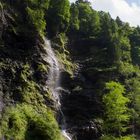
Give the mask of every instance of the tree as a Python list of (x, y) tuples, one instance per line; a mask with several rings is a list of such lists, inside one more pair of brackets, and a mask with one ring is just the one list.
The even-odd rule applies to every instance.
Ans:
[(79, 24), (80, 23), (79, 18), (79, 11), (77, 5), (74, 4), (74, 2), (71, 6), (70, 10), (71, 14), (70, 21), (70, 29), (72, 32), (77, 31), (78, 31), (80, 27)]
[(118, 16), (116, 18), (116, 22), (118, 26), (123, 26), (123, 24), (124, 24)]
[(50, 3), (50, 4), (47, 14), (47, 18), (46, 18), (48, 26), (47, 25), (47, 29), (50, 34), (50, 36), (54, 36), (58, 33), (67, 31), (68, 27), (69, 27), (70, 15), (70, 5), (69, 0), (51, 0)]
[(139, 134), (140, 122), (140, 81), (139, 77), (137, 77), (130, 79), (126, 80), (126, 84), (127, 84), (129, 90), (129, 94), (128, 95), (131, 101), (130, 107), (132, 111), (131, 119), (132, 132), (136, 134)]
[(108, 45), (110, 42), (113, 32), (112, 33), (111, 22), (111, 17), (109, 13), (106, 13), (101, 11), (100, 13), (99, 11), (100, 21), (101, 27), (101, 31), (99, 37), (99, 42), (101, 42), (102, 47), (107, 46), (108, 46)]
[(79, 26), (80, 24), (79, 29), (79, 34), (86, 37), (89, 36), (96, 36), (98, 34), (100, 27), (100, 22), (99, 17), (97, 12), (93, 10), (89, 2), (79, 2), (75, 5), (77, 5), (79, 12)]
[(134, 64), (140, 65), (140, 27), (138, 27), (140, 26), (136, 27), (130, 35), (129, 37), (130, 39), (131, 47), (132, 45), (131, 50), (132, 60)]
[(12, 14), (11, 12), (11, 17), (16, 19), (12, 21), (11, 26), (12, 24), (12, 29), (9, 28), (10, 31), (15, 31), (13, 32), (17, 35), (21, 34), (19, 35), (24, 36), (29, 36), (30, 33), (30, 37), (39, 35), (43, 35), (46, 27), (45, 15), (45, 11), (48, 9), (49, 3), (50, 0), (15, 0), (17, 1), (11, 0), (5, 0), (5, 3), (11, 6), (11, 5), (15, 8), (15, 12), (17, 9), (16, 16), (14, 12)]
[(108, 60), (109, 65), (116, 64), (118, 64), (120, 62), (121, 58), (121, 51), (120, 38), (118, 30), (118, 26), (116, 22), (112, 19), (109, 13), (101, 12), (99, 12), (101, 26), (101, 30), (99, 36), (99, 43), (101, 47), (106, 49), (107, 51), (107, 57), (109, 61)]
[(107, 134), (111, 134), (115, 136), (121, 136), (122, 132), (125, 132), (126, 130), (125, 124), (129, 121), (129, 116), (128, 111), (127, 104), (129, 101), (129, 99), (125, 97), (124, 97), (123, 93), (125, 92), (124, 85), (123, 87), (120, 83), (114, 82), (113, 81), (111, 82), (106, 83), (105, 90), (106, 88), (107, 92), (103, 97), (103, 101), (105, 109), (105, 119), (104, 128)]
[(76, 3), (86, 3), (90, 4), (91, 3), (87, 0), (77, 0)]

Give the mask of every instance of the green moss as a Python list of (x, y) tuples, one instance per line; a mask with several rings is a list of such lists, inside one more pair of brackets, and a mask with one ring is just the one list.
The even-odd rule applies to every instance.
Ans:
[(37, 71), (42, 72), (48, 73), (48, 67), (47, 67), (42, 63), (38, 63), (37, 67)]
[(49, 100), (53, 100), (52, 94), (49, 88), (44, 95), (44, 97), (45, 97)]
[(22, 68), (21, 75), (20, 73), (20, 78), (21, 80), (26, 82), (28, 77), (30, 76), (30, 68), (29, 64), (25, 64)]
[(61, 65), (62, 63), (62, 68), (72, 76), (73, 76), (73, 73), (76, 68), (77, 67), (75, 63), (73, 63), (70, 57), (69, 51), (66, 49), (68, 39), (64, 33), (62, 33), (58, 35), (53, 41), (55, 47), (57, 47), (56, 52), (55, 50), (58, 59), (60, 63)]
[(30, 104), (36, 105), (36, 106), (44, 103), (44, 99), (42, 94), (40, 94), (39, 87), (39, 85), (35, 82), (33, 81), (32, 76), (31, 68), (30, 68), (29, 64), (25, 64), (22, 68), (22, 71), (21, 71), (19, 79), (20, 79), (19, 81), (20, 85), (17, 87), (16, 88), (15, 94), (15, 98), (19, 97), (18, 101), (19, 99), (22, 103), (23, 102)]
[(22, 96), (22, 102), (25, 102), (29, 104), (38, 105), (43, 103), (44, 102), (43, 95), (40, 94), (38, 89), (38, 85), (36, 83), (32, 81), (29, 81), (25, 84), (27, 85), (23, 87), (21, 92)]
[(73, 64), (68, 55), (69, 54), (67, 54), (64, 52), (60, 53), (62, 52), (56, 51), (57, 56), (59, 61), (62, 65), (62, 68), (72, 76), (73, 76), (74, 69), (76, 68), (76, 64)]
[(15, 140), (63, 140), (57, 123), (52, 112), (47, 108), (43, 106), (35, 107), (30, 105), (24, 104), (20, 104), (13, 107), (9, 107), (6, 109), (4, 114), (2, 120), (0, 131), (1, 137), (4, 136), (8, 140), (12, 139), (11, 138)]

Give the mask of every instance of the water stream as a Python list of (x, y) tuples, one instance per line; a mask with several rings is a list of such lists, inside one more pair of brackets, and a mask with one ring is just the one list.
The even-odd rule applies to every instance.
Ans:
[(70, 136), (67, 132), (67, 128), (66, 124), (65, 117), (61, 109), (61, 95), (60, 95), (61, 93), (59, 89), (61, 88), (60, 82), (61, 78), (61, 75), (60, 66), (56, 56), (51, 46), (51, 44), (49, 40), (48, 39), (44, 39), (45, 45), (45, 50), (47, 54), (47, 56), (45, 61), (49, 63), (49, 69), (48, 80), (46, 81), (46, 85), (48, 86), (50, 91), (52, 95), (52, 97), (55, 103), (55, 105), (60, 114), (61, 118), (60, 117), (61, 121), (60, 126), (61, 126), (62, 134), (65, 138), (67, 140), (72, 140)]

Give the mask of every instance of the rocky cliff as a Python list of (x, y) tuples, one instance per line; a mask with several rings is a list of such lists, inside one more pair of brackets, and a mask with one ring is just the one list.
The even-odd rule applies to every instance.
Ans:
[[(139, 121), (140, 112), (139, 109), (140, 101), (139, 90), (140, 83), (139, 56), (139, 43), (140, 31), (139, 27), (135, 28), (130, 27), (129, 24), (123, 22), (118, 18), (114, 21), (108, 13), (94, 11), (89, 2), (80, 0), (70, 5), (69, 0), (45, 0), (41, 1), (37, 0), (1, 0), (0, 3), (0, 126), (0, 139), (11, 140), (61, 140), (65, 139), (72, 140), (133, 140), (138, 139), (140, 126)], [(50, 40), (50, 44), (45, 42), (45, 38)], [(59, 84), (57, 83), (59, 76)], [(52, 58), (49, 61), (48, 57)]]

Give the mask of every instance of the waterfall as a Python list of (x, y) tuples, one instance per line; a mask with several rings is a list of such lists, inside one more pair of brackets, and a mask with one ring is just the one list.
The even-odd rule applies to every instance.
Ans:
[(61, 122), (60, 127), (61, 125), (62, 134), (65, 138), (67, 140), (72, 140), (68, 133), (67, 132), (66, 127), (67, 129), (66, 124), (65, 117), (61, 109), (61, 105), (60, 94), (59, 88), (61, 88), (60, 81), (61, 77), (60, 72), (61, 74), (60, 70), (60, 66), (56, 56), (55, 55), (55, 54), (51, 46), (51, 44), (49, 40), (45, 39), (44, 40), (45, 44), (45, 48), (44, 48), (47, 54), (48, 55), (44, 57), (46, 62), (48, 62), (50, 66), (49, 69), (48, 80), (46, 81), (46, 85), (47, 85), (52, 95), (52, 97), (55, 103), (57, 109), (61, 115)]

